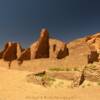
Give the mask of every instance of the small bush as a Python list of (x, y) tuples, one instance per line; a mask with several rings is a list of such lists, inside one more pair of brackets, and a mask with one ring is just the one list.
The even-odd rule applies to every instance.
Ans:
[(100, 82), (98, 82), (99, 87), (100, 86)]
[(44, 70), (43, 72), (42, 72), (35, 74), (35, 76), (39, 76), (42, 77), (47, 74), (45, 72)]
[(85, 85), (83, 85), (82, 88), (85, 88)]
[(75, 71), (79, 71), (79, 69), (75, 67), (73, 70)]
[(70, 68), (66, 68), (66, 71), (71, 71), (71, 69)]
[(87, 86), (91, 86), (92, 85), (88, 83)]
[(52, 68), (48, 70), (52, 71), (64, 71), (66, 69), (60, 68)]
[(58, 68), (51, 68), (48, 70), (53, 71), (71, 71), (73, 69), (69, 68), (60, 68), (56, 67)]

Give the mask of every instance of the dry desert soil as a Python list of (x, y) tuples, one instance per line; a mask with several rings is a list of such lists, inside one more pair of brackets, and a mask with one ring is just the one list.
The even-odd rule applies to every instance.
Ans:
[(69, 84), (70, 84), (70, 81), (62, 80), (60, 80), (56, 79), (56, 81), (52, 86), (48, 87), (44, 87), (40, 85), (37, 85), (33, 83), (30, 83), (26, 81), (26, 77), (27, 75), (33, 73), (31, 72), (26, 71), (12, 70), (5, 68), (0, 67), (0, 100), (100, 100), (100, 88), (99, 84), (91, 82), (85, 81), (83, 85), (81, 87), (77, 88), (71, 88)]

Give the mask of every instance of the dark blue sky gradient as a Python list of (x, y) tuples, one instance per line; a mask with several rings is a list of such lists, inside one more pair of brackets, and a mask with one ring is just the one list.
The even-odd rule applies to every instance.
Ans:
[(77, 38), (100, 31), (100, 0), (0, 0), (0, 47), (2, 47), (6, 41), (16, 41), (21, 43), (24, 47), (28, 47), (32, 42), (36, 40), (39, 35), (40, 29), (46, 27), (44, 28), (48, 28), (49, 32), (51, 37), (55, 37), (64, 41), (68, 41)]

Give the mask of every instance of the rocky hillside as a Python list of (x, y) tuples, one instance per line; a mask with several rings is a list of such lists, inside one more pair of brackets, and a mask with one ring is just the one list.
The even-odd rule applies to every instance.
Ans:
[[(32, 60), (39, 60), (39, 62), (41, 62), (41, 67), (43, 63), (43, 67), (44, 66), (43, 62), (46, 62), (46, 66), (47, 64), (48, 66), (53, 64), (53, 66), (56, 65), (55, 61), (56, 63), (57, 61), (57, 65), (68, 67), (75, 67), (87, 65), (87, 64), (95, 62), (99, 62), (100, 58), (100, 33), (95, 34), (90, 36), (86, 36), (86, 37), (74, 40), (68, 43), (65, 43), (59, 40), (55, 39), (49, 37), (49, 33), (47, 29), (42, 29), (40, 33), (40, 36), (36, 42), (32, 43), (33, 44), (28, 47), (30, 48), (22, 48), (20, 44), (18, 43), (9, 42), (5, 44), (4, 48), (5, 49), (0, 52), (0, 58), (1, 60), (9, 62), (9, 67), (13, 61), (17, 61), (20, 66), (23, 62), (24, 61), (31, 61), (33, 64)], [(40, 60), (41, 57), (43, 59), (41, 60)], [(49, 60), (50, 64), (48, 62)], [(44, 58), (44, 61), (42, 61), (43, 60)]]
[(15, 43), (9, 42), (5, 45), (4, 50), (0, 52), (0, 58), (5, 60), (7, 61), (11, 61), (16, 59), (17, 60), (22, 60), (20, 61), (27, 60), (35, 59), (44, 58), (54, 58), (61, 59), (67, 56), (68, 56), (68, 48), (67, 48), (65, 43), (59, 40), (53, 39), (49, 39), (49, 34), (47, 29), (42, 29), (40, 33), (40, 36), (38, 40), (30, 46), (28, 47), (30, 48), (22, 49), (22, 48), (19, 43)]
[[(89, 63), (98, 62), (99, 62), (100, 56), (99, 58), (100, 52), (100, 33), (96, 33), (96, 34), (89, 36), (87, 36), (83, 38), (77, 39), (68, 43), (67, 46), (68, 47), (69, 55), (66, 59), (66, 60), (69, 64), (69, 65), (73, 64), (72, 65), (76, 66), (75, 65), (77, 66), (80, 65), (84, 65), (85, 63), (85, 65)], [(73, 63), (70, 64), (70, 62), (71, 62)]]

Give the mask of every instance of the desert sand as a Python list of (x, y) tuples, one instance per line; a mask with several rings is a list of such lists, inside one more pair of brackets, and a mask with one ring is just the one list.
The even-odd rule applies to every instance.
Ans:
[(40, 85), (37, 85), (33, 83), (28, 83), (26, 80), (26, 75), (30, 74), (31, 73), (33, 72), (24, 71), (12, 70), (5, 68), (0, 67), (0, 100), (99, 100), (100, 96), (100, 86), (95, 83), (91, 83), (90, 81), (90, 85), (86, 85), (87, 82), (84, 82), (83, 86), (82, 86), (78, 88), (73, 88), (69, 87), (69, 83), (70, 83), (69, 81), (61, 80), (56, 80), (56, 82), (50, 87), (44, 87)]

